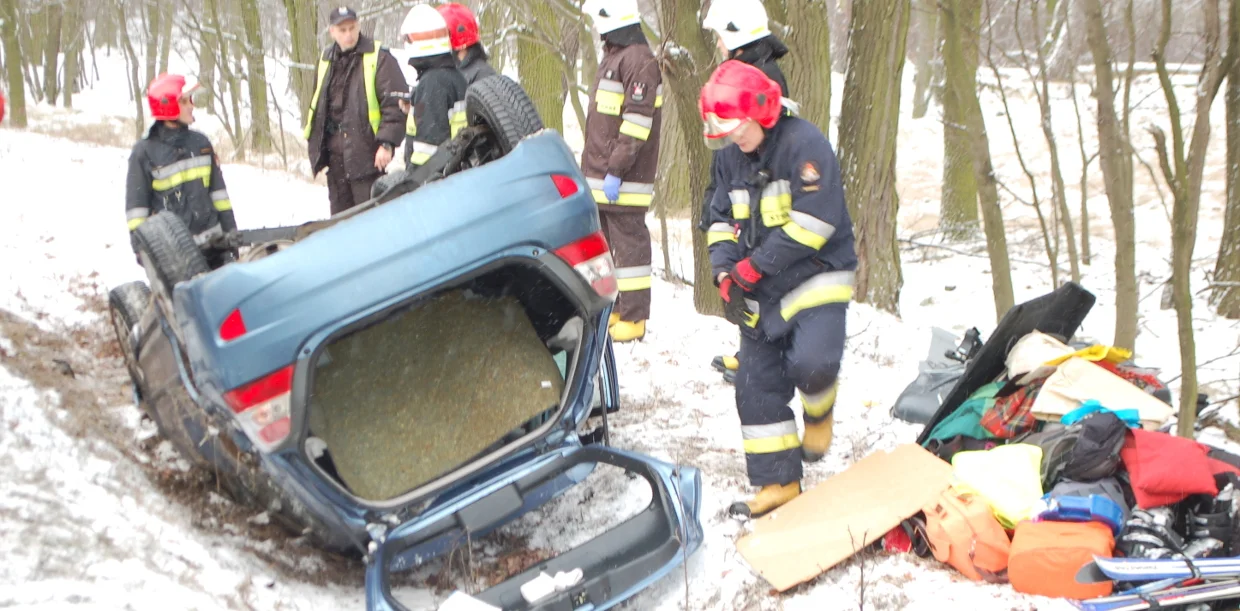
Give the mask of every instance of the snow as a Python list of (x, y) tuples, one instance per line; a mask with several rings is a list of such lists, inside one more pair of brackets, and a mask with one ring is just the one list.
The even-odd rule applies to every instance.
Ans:
[[(187, 608), (360, 608), (363, 598), (356, 565), (342, 583), (324, 582), (319, 555), (292, 555), (275, 539), (201, 522), (184, 500), (168, 496), (147, 474), (151, 464), (175, 473), (186, 467), (120, 397), (124, 373), (115, 357), (84, 355), (103, 372), (86, 376), (98, 391), (98, 405), (78, 405), (36, 380), (21, 378), (10, 365), (28, 343), (6, 330), (0, 337), (0, 488), (0, 553), (0, 606), (57, 608), (74, 603), (143, 609), (165, 607), (170, 599)], [(654, 284), (654, 315), (643, 343), (616, 345), (623, 407), (612, 419), (614, 445), (702, 469), (704, 546), (690, 561), (624, 607), (631, 609), (856, 609), (863, 583), (866, 607), (911, 609), (964, 608), (1068, 609), (1065, 602), (1021, 595), (1009, 587), (971, 583), (937, 562), (882, 554), (855, 559), (782, 596), (774, 596), (738, 555), (734, 544), (747, 528), (725, 517), (727, 506), (747, 491), (733, 388), (708, 366), (712, 356), (734, 351), (737, 331), (723, 320), (695, 314), (691, 287), (659, 277)], [(121, 214), (127, 149), (56, 138), (68, 126), (120, 126), (120, 144), (131, 134), (123, 62), (101, 56), (99, 87), (75, 98), (78, 111), (35, 107), (30, 132), (0, 128), (0, 181), (7, 200), (0, 210), (0, 307), (53, 337), (101, 326), (95, 303), (105, 289), (144, 276), (133, 260)], [(853, 303), (848, 323), (850, 336), (836, 415), (836, 441), (826, 460), (806, 467), (806, 486), (816, 485), (872, 451), (913, 441), (921, 427), (892, 419), (889, 409), (924, 357), (932, 325), (960, 332), (977, 325), (985, 339), (996, 325), (983, 240), (943, 245), (936, 234), (943, 131), (935, 109), (921, 121), (902, 114), (899, 147), (900, 236), (935, 248), (905, 246), (900, 317)], [(1164, 380), (1178, 376), (1179, 363), (1174, 311), (1159, 309), (1160, 285), (1169, 278), (1169, 224), (1154, 183), (1140, 165), (1136, 166), (1138, 255), (1142, 317), (1136, 355), (1141, 364), (1162, 368)], [(289, 225), (327, 216), (326, 188), (306, 180), (304, 168), (292, 163), (288, 172), (226, 162), (224, 172), (239, 223), (244, 227)], [(503, 533), (533, 549), (562, 550), (586, 537), (581, 531), (614, 522), (643, 506), (642, 485), (602, 473), (599, 494), (586, 503), (582, 493), (506, 528)], [(1107, 343), (1114, 327), (1113, 254), (1107, 204), (1096, 162), (1091, 167), (1089, 203), (1095, 262), (1083, 268), (1083, 284), (1099, 297), (1080, 334)], [(1236, 395), (1240, 324), (1215, 317), (1201, 293), (1195, 303), (1199, 363), (1200, 378), (1214, 398)], [(1018, 202), (1005, 205), (1017, 302), (1049, 292), (1050, 276), (1032, 210)], [(1223, 138), (1210, 142), (1193, 289), (1203, 288), (1222, 231)], [(1035, 103), (1022, 74), (1009, 72), (1003, 82), (1024, 92), (1010, 96), (1021, 149), (1048, 197), (1049, 171)], [(983, 100), (999, 179), (1025, 198), (1028, 190), (997, 96), (989, 89)], [(1064, 87), (1054, 90), (1055, 127), (1074, 216), (1079, 212), (1079, 157), (1071, 102)], [(397, 595), (413, 609), (433, 609), (455, 588), (469, 589), (477, 583), (455, 574), (431, 587), (427, 569), (412, 576)], [(1136, 148), (1149, 157), (1148, 135), (1140, 126), (1164, 123), (1165, 103), (1150, 77), (1142, 77), (1133, 98), (1143, 100), (1133, 119)], [(119, 421), (120, 437), (72, 436), (68, 422), (84, 409)], [(669, 218), (673, 276), (691, 270), (688, 221)], [(1208, 428), (1201, 439), (1236, 452), (1240, 447), (1217, 428)], [(493, 541), (475, 543), (475, 553), (493, 560), (511, 551)], [(1240, 418), (1233, 401), (1220, 409), (1219, 421), (1236, 425)], [(566, 110), (566, 137), (579, 147), (580, 131)], [(198, 126), (221, 139), (217, 120), (202, 118)], [(1083, 111), (1094, 103), (1083, 85), (1077, 91)], [(304, 568), (302, 577), (283, 573), (279, 563)], [(1093, 153), (1093, 117), (1082, 118)], [(262, 528), (266, 514), (254, 513), (247, 524)], [(1187, 78), (1182, 92), (1187, 103), (1194, 83)], [(1212, 113), (1221, 127), (1221, 101)], [(230, 505), (213, 494), (208, 504)]]

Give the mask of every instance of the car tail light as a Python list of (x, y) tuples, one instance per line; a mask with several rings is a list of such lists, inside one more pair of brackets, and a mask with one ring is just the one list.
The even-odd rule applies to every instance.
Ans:
[(247, 330), (239, 309), (234, 309), (225, 319), (221, 324), (219, 332), (220, 339), (227, 342), (242, 336), (247, 333)]
[(576, 180), (569, 176), (563, 175), (552, 175), (551, 178), (562, 198), (567, 198), (578, 193), (579, 187)]
[(602, 233), (598, 232), (555, 250), (556, 254), (574, 268), (591, 286), (598, 295), (614, 300), (618, 293), (618, 289), (613, 262), (609, 247)]
[(224, 393), (224, 398), (234, 413), (247, 436), (264, 452), (269, 451), (285, 439), (290, 432), (291, 388), (294, 366), (290, 365), (233, 390)]

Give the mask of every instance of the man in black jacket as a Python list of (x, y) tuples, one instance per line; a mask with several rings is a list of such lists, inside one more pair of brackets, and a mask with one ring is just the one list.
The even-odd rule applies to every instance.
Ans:
[(452, 54), (447, 24), (440, 12), (426, 4), (419, 4), (410, 10), (401, 28), (410, 56), (409, 63), (417, 72), (417, 82), (412, 92), (411, 109), (406, 121), (405, 162), (410, 167), (423, 165), (437, 150), (439, 146), (449, 139), (466, 124), (466, 116), (463, 102), (467, 85)]
[(448, 25), (450, 42), (459, 62), (458, 66), (468, 86), (479, 80), (498, 74), (488, 63), (488, 54), (480, 42), (478, 21), (468, 7), (457, 3), (449, 3), (437, 7)]
[(385, 47), (360, 33), (356, 13), (347, 7), (332, 11), (330, 31), (334, 44), (323, 51), (318, 66), (315, 90), (310, 103), (305, 132), (313, 175), (326, 168), (332, 215), (369, 200), (371, 187), (392, 160), (395, 146), (401, 142), (401, 126), (405, 117), (398, 98), (387, 94), (407, 92), (408, 86), (397, 61)]
[[(180, 75), (162, 74), (151, 82), (147, 91), (148, 105), (155, 122), (149, 129), (147, 137), (134, 145), (129, 161), (126, 196), (126, 217), (130, 232), (134, 231), (151, 215), (169, 211), (181, 218), (200, 247), (212, 238), (236, 228), (232, 206), (212, 144), (204, 134), (188, 128), (194, 121), (194, 94), (204, 91), (196, 86), (186, 88), (186, 78)], [(209, 252), (208, 263), (214, 268), (228, 262), (224, 251)]]

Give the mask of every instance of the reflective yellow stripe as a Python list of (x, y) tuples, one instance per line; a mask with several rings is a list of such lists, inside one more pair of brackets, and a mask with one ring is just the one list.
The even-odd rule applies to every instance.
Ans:
[(828, 240), (802, 227), (794, 222), (791, 221), (783, 225), (782, 229), (795, 241), (812, 249), (817, 250), (823, 247)]
[(711, 231), (707, 233), (707, 242), (708, 246), (713, 245), (713, 244), (726, 241), (737, 242), (737, 238), (732, 231), (724, 232), (719, 232)]
[(743, 441), (744, 452), (748, 454), (763, 454), (798, 449), (801, 445), (800, 439), (797, 433), (792, 433), (776, 437), (772, 437), (749, 439)]
[(318, 63), (315, 91), (311, 100), (305, 128), (304, 129), (304, 138), (309, 139), (311, 134), (315, 114), (322, 89), (324, 77), (330, 65), (330, 61), (322, 59)]
[(824, 418), (833, 408), (836, 398), (838, 385), (838, 381), (826, 390), (815, 394), (810, 394), (800, 393), (804, 412), (808, 417), (818, 420)]
[(599, 113), (610, 116), (619, 116), (622, 110), (625, 98), (623, 84), (617, 81), (606, 79), (601, 79), (598, 84), (595, 96), (596, 108)]
[(661, 83), (657, 88), (656, 91), (655, 105), (653, 106), (657, 109), (663, 105), (663, 87)]
[(417, 127), (414, 112), (412, 108), (408, 114), (406, 124), (406, 136), (413, 137), (417, 135)]
[(616, 202), (610, 202), (602, 190), (591, 190), (596, 203), (628, 206), (647, 207), (652, 204), (653, 198), (652, 194), (630, 193), (620, 193), (619, 198)]
[(617, 278), (618, 291), (622, 292), (626, 292), (650, 289), (652, 284), (652, 279), (650, 275), (645, 277), (625, 278)]
[(209, 187), (211, 168), (210, 166), (200, 166), (174, 173), (166, 178), (152, 180), (152, 188), (157, 191), (165, 191), (174, 188), (192, 180), (201, 179), (206, 187)]
[(623, 121), (620, 126), (619, 133), (625, 135), (644, 141), (648, 139), (651, 132), (650, 128), (643, 127), (634, 123), (627, 121)]
[(750, 218), (750, 208), (748, 204), (732, 204), (732, 215), (735, 220), (745, 220)]
[(760, 202), (760, 207), (764, 225), (768, 227), (775, 227), (782, 226), (788, 222), (792, 204), (792, 200), (789, 181), (780, 180), (771, 183), (763, 190)]
[(133, 218), (128, 220), (128, 230), (132, 231), (139, 227), (146, 220), (146, 217), (142, 217), (138, 218)]
[(847, 303), (852, 299), (855, 272), (839, 272), (827, 272), (813, 276), (786, 294), (780, 301), (780, 314), (785, 320), (789, 320), (799, 312), (814, 307), (834, 303)]
[(800, 211), (792, 210), (789, 214), (789, 222), (783, 226), (784, 231), (794, 240), (803, 245), (816, 250), (822, 248), (834, 233), (835, 229), (832, 225), (812, 215)]
[(414, 141), (412, 144), (412, 151), (410, 163), (414, 165), (424, 165), (429, 159), (429, 158), (437, 152), (438, 147), (424, 142)]
[(465, 103), (464, 101), (458, 101), (452, 108), (449, 113), (450, 137), (455, 138), (458, 133), (468, 125)]
[(729, 197), (732, 203), (732, 217), (736, 220), (745, 220), (750, 218), (750, 202), (749, 191), (742, 189), (729, 191)]
[(213, 201), (214, 208), (218, 211), (222, 212), (231, 210), (232, 208), (230, 200), (224, 198), (224, 200)]
[(429, 159), (431, 155), (425, 153), (413, 152), (410, 159), (410, 163), (414, 165), (424, 165)]
[(381, 110), (376, 87), (377, 65), (379, 52), (381, 47), (379, 41), (374, 40), (372, 51), (363, 55), (364, 83), (367, 100), (368, 118), (373, 132), (377, 134), (381, 120)]

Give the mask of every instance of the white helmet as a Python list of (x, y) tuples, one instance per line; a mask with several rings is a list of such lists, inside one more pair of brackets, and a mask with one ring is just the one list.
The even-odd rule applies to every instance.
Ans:
[(623, 27), (641, 22), (641, 15), (636, 0), (586, 0), (582, 7), (582, 12), (591, 17), (599, 34), (605, 34)]
[(413, 7), (408, 13), (401, 26), (400, 33), (411, 58), (418, 58), (452, 53), (447, 24), (442, 15), (434, 8), (428, 4), (420, 4)]
[(703, 28), (714, 30), (719, 36), (725, 47), (730, 51), (734, 50), (746, 44), (770, 35), (769, 21), (765, 8), (760, 0), (714, 0), (703, 22)]

